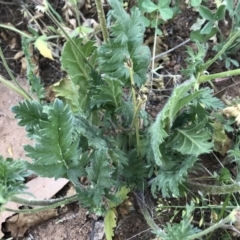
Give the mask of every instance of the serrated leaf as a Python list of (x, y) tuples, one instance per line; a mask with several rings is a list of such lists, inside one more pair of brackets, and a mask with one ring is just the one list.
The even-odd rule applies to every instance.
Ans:
[(25, 162), (19, 160), (15, 160), (15, 161), (11, 158), (4, 159), (0, 154), (0, 211), (1, 213), (1, 209), (4, 205), (6, 203), (11, 200), (11, 197), (18, 194), (23, 193), (25, 193), (23, 191), (27, 188), (25, 184), (24, 183), (24, 178), (28, 176), (29, 174), (26, 170)]
[(80, 135), (85, 136), (88, 141), (89, 146), (93, 147), (97, 149), (102, 148), (107, 148), (107, 144), (101, 132), (98, 127), (91, 125), (87, 119), (82, 116), (77, 116), (75, 119), (76, 132)]
[(38, 37), (34, 44), (35, 46), (39, 51), (41, 55), (52, 60), (54, 60), (52, 56), (52, 53), (48, 46), (47, 42), (45, 41), (46, 37), (47, 36), (41, 36), (39, 37)]
[(96, 106), (98, 107), (102, 105), (106, 105), (114, 107), (114, 109), (115, 109), (119, 108), (122, 104), (122, 84), (119, 80), (111, 78), (106, 78), (108, 77), (102, 79), (105, 81), (105, 85), (99, 86), (96, 87), (96, 90), (92, 96), (91, 102), (90, 105), (92, 107)]
[(44, 85), (41, 81), (40, 77), (36, 75), (35, 68), (35, 64), (32, 57), (32, 52), (30, 46), (31, 46), (28, 38), (24, 37), (22, 37), (21, 41), (22, 45), (22, 49), (24, 53), (27, 65), (26, 75), (30, 86), (31, 91), (36, 93), (37, 98), (40, 100), (44, 98), (45, 96), (45, 92)]
[(30, 134), (34, 134), (34, 130), (39, 126), (41, 122), (47, 121), (47, 114), (43, 112), (43, 107), (39, 102), (35, 101), (30, 101), (26, 100), (22, 102), (17, 103), (20, 105), (12, 107), (11, 111), (14, 113), (15, 113), (15, 118), (20, 120), (18, 123), (18, 125), (27, 127), (26, 128), (26, 132), (27, 130)]
[(129, 79), (130, 75), (130, 70), (126, 67), (126, 63), (130, 58), (133, 64), (134, 78), (134, 82), (139, 86), (146, 81), (146, 74), (148, 67), (150, 59), (150, 52), (148, 47), (143, 45), (144, 25), (142, 17), (139, 9), (135, 8), (131, 10), (131, 18), (125, 11), (119, 1), (114, 0), (110, 0), (109, 2), (113, 9), (111, 13), (111, 17), (114, 21), (114, 23), (111, 27), (111, 32), (112, 38), (110, 38), (108, 43), (104, 43), (98, 50), (99, 56), (99, 66), (101, 71), (107, 74), (112, 77), (117, 78), (125, 84), (130, 83)]
[(197, 100), (200, 104), (204, 106), (204, 108), (211, 110), (217, 110), (225, 108), (223, 102), (219, 99), (213, 96), (213, 90), (209, 88), (204, 88), (199, 91), (201, 91), (201, 95), (197, 98)]
[(102, 148), (94, 151), (93, 158), (90, 165), (86, 170), (88, 174), (88, 177), (91, 182), (92, 194), (91, 192), (92, 198), (92, 200), (96, 206), (101, 206), (101, 198), (106, 194), (105, 191), (109, 191), (110, 188), (115, 185), (116, 186), (115, 182), (112, 178), (112, 174), (114, 170), (113, 166), (110, 165), (107, 150), (108, 149)]
[(205, 121), (203, 122), (195, 125), (195, 124), (188, 126), (190, 127), (179, 129), (175, 129), (175, 133), (169, 144), (169, 146), (171, 145), (174, 149), (184, 155), (190, 155), (199, 156), (199, 155), (204, 153), (208, 153), (212, 150), (213, 144), (213, 143), (209, 141), (211, 138), (211, 133), (206, 129), (205, 125)]
[[(34, 134), (34, 138), (36, 142), (34, 147), (29, 145), (25, 146), (26, 155), (34, 160), (32, 164), (36, 173), (41, 172), (42, 175), (46, 177), (50, 177), (54, 176), (56, 179), (61, 177), (65, 177), (68, 169), (74, 163), (78, 160), (80, 153), (78, 147), (79, 141), (76, 137), (73, 121), (73, 116), (71, 111), (69, 107), (64, 105), (64, 103), (58, 99), (56, 99), (51, 107), (50, 105), (46, 110), (48, 117), (48, 121), (41, 122), (41, 129), (37, 132), (39, 133), (36, 137)], [(49, 171), (44, 170), (47, 166)], [(54, 168), (55, 170), (55, 174), (53, 174)], [(34, 166), (35, 165), (38, 167), (34, 168)]]
[(104, 229), (106, 237), (107, 240), (112, 240), (112, 238), (114, 235), (114, 229), (116, 226), (116, 218), (115, 209), (109, 209), (106, 214), (104, 218)]
[(186, 97), (186, 93), (193, 87), (197, 80), (193, 79), (188, 81), (187, 81), (182, 84), (174, 89), (172, 94), (170, 98), (162, 110), (158, 115), (155, 122), (152, 125), (150, 129), (152, 151), (153, 151), (156, 164), (160, 166), (164, 165), (164, 164), (161, 159), (162, 155), (159, 148), (160, 144), (168, 137), (170, 129), (176, 117), (176, 114), (185, 106), (192, 100), (200, 94), (199, 92), (195, 92), (194, 94), (188, 95)]
[(160, 169), (157, 174), (157, 175), (151, 182), (151, 190), (152, 194), (156, 197), (155, 193), (157, 192), (155, 191), (161, 191), (162, 196), (165, 198), (165, 197), (169, 197), (173, 195), (175, 196), (179, 196), (180, 195), (179, 190), (179, 185), (185, 181), (187, 177), (188, 173), (188, 172), (194, 165), (198, 159), (194, 156), (185, 157), (185, 160), (180, 163), (175, 163), (172, 168), (166, 169)]
[(78, 86), (74, 85), (74, 83), (70, 80), (66, 78), (63, 78), (58, 82), (52, 85), (52, 91), (55, 92), (55, 96), (57, 97), (61, 97), (62, 100), (70, 106), (73, 112), (77, 111), (79, 106), (78, 97)]

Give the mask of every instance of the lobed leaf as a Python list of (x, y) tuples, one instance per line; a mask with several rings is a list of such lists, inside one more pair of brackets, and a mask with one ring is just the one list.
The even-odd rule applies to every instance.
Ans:
[(177, 151), (184, 155), (192, 155), (197, 157), (199, 155), (205, 153), (209, 153), (213, 147), (213, 143), (211, 142), (210, 141), (211, 137), (211, 133), (206, 129), (205, 125), (206, 121), (201, 122), (203, 123), (193, 124), (185, 128), (177, 129), (176, 128), (173, 136), (168, 144), (170, 146)]
[[(33, 158), (32, 168), (36, 173), (40, 172), (43, 176), (50, 177), (55, 176), (55, 178), (58, 178), (66, 176), (66, 172), (72, 164), (78, 160), (80, 153), (78, 147), (79, 141), (76, 137), (73, 121), (73, 116), (70, 110), (69, 106), (65, 106), (63, 102), (58, 99), (56, 99), (52, 105), (46, 111), (48, 115), (48, 121), (41, 121), (41, 128), (38, 135), (33, 137), (36, 141), (35, 146), (33, 147), (29, 145), (25, 146), (26, 156)], [(45, 170), (47, 165), (48, 171)]]
[(162, 110), (158, 115), (155, 122), (152, 125), (150, 129), (151, 143), (152, 150), (154, 154), (154, 158), (157, 165), (161, 166), (165, 164), (162, 161), (162, 155), (159, 147), (162, 142), (169, 136), (169, 132), (171, 127), (172, 126), (178, 112), (184, 107), (192, 100), (197, 97), (200, 93), (198, 92), (186, 96), (187, 92), (193, 87), (197, 80), (193, 79), (185, 82), (174, 89), (170, 98)]

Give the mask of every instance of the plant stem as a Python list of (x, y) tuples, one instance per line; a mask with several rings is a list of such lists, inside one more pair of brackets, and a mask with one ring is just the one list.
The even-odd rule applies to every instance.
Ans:
[(21, 31), (16, 28), (15, 27), (4, 24), (0, 24), (0, 29), (1, 27), (7, 29), (8, 29), (17, 33), (27, 38), (32, 39), (30, 38), (34, 39), (31, 35), (27, 34), (22, 31)]
[(205, 194), (218, 195), (223, 194), (227, 194), (235, 192), (239, 192), (240, 190), (240, 184), (236, 183), (229, 185), (215, 186), (217, 185), (210, 185), (193, 182), (188, 182), (188, 186), (189, 186), (191, 190), (195, 192), (199, 190), (200, 191)]
[(106, 43), (108, 42), (108, 38), (109, 38), (106, 22), (105, 16), (102, 3), (102, 0), (95, 0), (98, 16), (102, 32), (104, 41)]
[(187, 240), (198, 239), (202, 238), (201, 237), (210, 233), (218, 228), (222, 227), (225, 224), (230, 222), (239, 221), (238, 217), (240, 213), (240, 210), (238, 209), (234, 209), (227, 217), (221, 220), (217, 223), (202, 231), (198, 233), (192, 235), (188, 237), (187, 236)]
[(7, 86), (16, 92), (21, 95), (25, 98), (29, 100), (33, 99), (32, 98), (22, 87), (18, 82), (14, 76), (13, 75), (6, 61), (1, 48), (0, 46), (0, 57), (2, 60), (4, 66), (12, 80), (17, 86), (11, 83), (3, 77), (0, 74), (0, 81), (1, 81)]
[(62, 201), (49, 205), (39, 208), (29, 209), (21, 209), (23, 210), (16, 209), (4, 208), (4, 210), (17, 213), (31, 213), (43, 211), (55, 208), (59, 206), (68, 204), (74, 202), (78, 200), (78, 195), (74, 195), (74, 197), (68, 198)]
[(75, 200), (78, 195), (76, 193), (75, 195), (63, 197), (61, 198), (46, 200), (40, 200), (30, 199), (26, 199), (15, 196), (12, 197), (11, 200), (12, 201), (16, 203), (27, 205), (34, 206), (46, 206), (61, 202), (69, 199), (70, 202), (72, 198), (73, 199)]
[(133, 64), (131, 60), (130, 59), (128, 64), (127, 64), (129, 68), (130, 76), (131, 85), (132, 93), (133, 103), (134, 111), (134, 115), (135, 117), (133, 119), (134, 122), (131, 124), (135, 126), (136, 137), (137, 149), (138, 154), (140, 154), (141, 150), (140, 142), (139, 129), (138, 118), (136, 117), (137, 115), (138, 109), (136, 97), (136, 93), (134, 88), (135, 82), (134, 84), (133, 68)]
[(13, 83), (8, 80), (7, 80), (2, 76), (0, 74), (0, 82), (1, 82), (6, 85), (6, 86), (14, 91), (23, 97), (28, 100), (29, 100), (33, 99), (27, 94), (26, 93), (26, 92), (21, 90), (20, 88), (16, 87)]
[(202, 69), (205, 70), (211, 65), (226, 51), (232, 44), (235, 40), (237, 38), (240, 36), (240, 31), (237, 31), (229, 40), (223, 47), (215, 56), (214, 58), (209, 60), (203, 65)]
[(200, 84), (208, 81), (214, 79), (219, 78), (228, 77), (236, 75), (240, 75), (240, 69), (234, 69), (236, 70), (231, 70), (219, 73), (207, 75), (201, 75), (198, 79), (198, 83)]

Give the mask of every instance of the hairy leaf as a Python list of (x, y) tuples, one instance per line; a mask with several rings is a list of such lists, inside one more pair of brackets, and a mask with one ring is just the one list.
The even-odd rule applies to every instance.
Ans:
[(106, 105), (114, 108), (115, 109), (119, 108), (122, 104), (122, 84), (119, 80), (111, 78), (104, 78), (105, 82), (105, 85), (97, 86), (96, 89), (95, 93), (92, 96), (91, 102), (90, 106), (92, 107), (96, 106), (98, 107), (102, 105), (104, 106)]
[[(70, 39), (72, 40), (65, 43), (62, 54), (61, 61), (63, 69), (67, 71), (70, 78), (73, 82), (74, 85), (77, 85), (76, 89), (78, 89), (78, 100), (79, 108), (84, 111), (88, 110), (89, 92), (89, 85), (90, 81), (89, 81), (94, 74), (94, 70), (86, 63), (85, 59), (88, 59), (89, 63), (94, 67), (95, 63), (95, 56), (94, 58), (96, 47), (94, 46), (94, 42), (89, 41), (83, 45), (82, 39)], [(84, 57), (78, 52), (74, 46), (71, 41), (75, 42), (75, 44), (82, 53)]]
[(112, 240), (112, 238), (114, 235), (114, 229), (116, 226), (117, 225), (116, 220), (117, 217), (116, 216), (115, 209), (112, 209), (112, 208), (108, 210), (104, 218), (104, 230), (106, 237), (107, 240)]
[(196, 101), (197, 101), (205, 107), (206, 109), (213, 110), (223, 109), (224, 107), (224, 106), (223, 102), (219, 99), (213, 96), (213, 90), (209, 88), (204, 88), (199, 91), (201, 91), (201, 95), (197, 98), (196, 97)]
[(43, 122), (47, 121), (47, 115), (43, 110), (43, 105), (36, 101), (30, 101), (26, 100), (22, 102), (19, 102), (19, 105), (17, 106), (12, 107), (12, 112), (16, 114), (15, 117), (16, 119), (20, 119), (19, 123), (17, 123), (21, 126), (25, 126), (26, 127), (26, 131), (30, 134), (28, 135), (31, 136), (36, 133), (36, 129), (38, 129), (41, 122)]
[(193, 124), (185, 128), (177, 129), (176, 128), (173, 137), (170, 137), (170, 143), (169, 141), (168, 146), (170, 146), (177, 151), (178, 151), (184, 155), (192, 155), (197, 156), (204, 153), (209, 153), (213, 147), (213, 143), (211, 141), (210, 143), (211, 135), (211, 134), (205, 126), (206, 122), (205, 121), (201, 122), (203, 123)]
[(27, 65), (27, 70), (26, 76), (32, 91), (35, 92), (38, 99), (43, 99), (45, 96), (45, 92), (44, 85), (41, 81), (40, 77), (36, 75), (35, 69), (34, 69), (36, 64), (34, 62), (32, 54), (31, 56), (32, 51), (30, 49), (31, 44), (27, 38), (23, 37), (22, 38), (22, 47), (25, 57)]
[(84, 136), (88, 141), (89, 146), (94, 147), (97, 149), (100, 148), (106, 148), (107, 146), (107, 144), (105, 140), (104, 139), (103, 135), (99, 129), (99, 128), (95, 126), (90, 124), (89, 122), (85, 117), (81, 116), (76, 116), (74, 121), (74, 125), (75, 123), (77, 133)]
[(200, 229), (194, 227), (191, 223), (193, 212), (195, 208), (194, 204), (191, 201), (191, 205), (186, 204), (186, 211), (180, 223), (175, 223), (172, 225), (169, 223), (167, 223), (167, 225), (164, 230), (160, 235), (163, 239), (168, 240), (178, 240), (189, 239), (187, 238), (201, 231)]
[(116, 182), (112, 179), (112, 174), (114, 170), (113, 166), (111, 166), (108, 160), (108, 156), (107, 149), (105, 149), (101, 148), (101, 149), (95, 151), (90, 165), (86, 170), (88, 174), (88, 177), (91, 182), (91, 188), (95, 191), (92, 191), (92, 199), (93, 203), (97, 206), (101, 206), (101, 199), (112, 186), (116, 186)]
[[(55, 178), (58, 178), (66, 176), (66, 172), (72, 164), (78, 160), (80, 153), (78, 147), (78, 140), (74, 131), (73, 116), (68, 106), (65, 106), (63, 102), (58, 99), (56, 99), (52, 106), (47, 109), (48, 121), (41, 122), (41, 128), (38, 135), (33, 138), (37, 141), (34, 147), (28, 145), (24, 147), (27, 153), (27, 156), (33, 158), (32, 168), (36, 173), (40, 172), (43, 176), (50, 177), (55, 176)], [(43, 172), (47, 165), (48, 171)]]
[(169, 197), (173, 194), (175, 196), (179, 196), (179, 185), (185, 181), (188, 173), (189, 169), (192, 168), (195, 163), (198, 159), (194, 156), (190, 156), (185, 158), (185, 160), (178, 164), (174, 164), (172, 168), (166, 169), (160, 169), (157, 174), (157, 178), (156, 176), (151, 182), (151, 190), (154, 197), (156, 192), (157, 191), (161, 191), (163, 197)]
[(100, 70), (110, 76), (117, 78), (126, 84), (129, 80), (130, 75), (129, 70), (126, 66), (127, 59), (128, 61), (130, 58), (133, 64), (134, 78), (134, 82), (139, 86), (146, 82), (146, 74), (148, 67), (150, 59), (150, 52), (148, 47), (143, 45), (144, 25), (142, 17), (139, 9), (135, 8), (131, 10), (131, 16), (127, 14), (123, 8), (121, 3), (116, 0), (110, 0), (109, 3), (113, 9), (110, 15), (111, 20), (114, 20), (114, 24), (110, 28), (112, 38), (110, 38), (108, 43), (105, 43), (98, 49), (99, 57)]
[(4, 159), (0, 154), (0, 210), (1, 212), (1, 207), (10, 200), (12, 196), (22, 193), (27, 188), (25, 184), (24, 183), (24, 178), (28, 176), (30, 174), (26, 170), (25, 162), (18, 160), (13, 161), (13, 159), (11, 158)]
[(186, 95), (188, 91), (189, 91), (197, 81), (194, 79), (187, 81), (175, 88), (170, 98), (162, 110), (158, 115), (155, 122), (151, 127), (150, 130), (152, 150), (153, 151), (156, 164), (160, 166), (165, 164), (161, 161), (162, 155), (159, 148), (160, 144), (168, 137), (170, 129), (172, 126), (176, 117), (177, 113), (184, 107), (192, 100), (197, 97), (200, 93), (198, 92), (188, 95)]

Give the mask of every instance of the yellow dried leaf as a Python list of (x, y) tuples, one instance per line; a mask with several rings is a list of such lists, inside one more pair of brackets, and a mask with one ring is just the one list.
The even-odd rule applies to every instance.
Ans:
[(114, 235), (114, 229), (116, 226), (116, 218), (115, 209), (112, 209), (108, 210), (105, 216), (104, 221), (104, 227), (106, 238), (108, 240), (112, 240), (112, 238)]
[(54, 60), (52, 56), (52, 52), (51, 51), (48, 47), (48, 45), (46, 41), (44, 39), (45, 36), (42, 36), (38, 38), (35, 43), (35, 46), (43, 56), (52, 60)]
[(240, 113), (240, 109), (239, 111), (238, 106), (231, 106), (233, 107), (228, 107), (224, 109), (223, 110), (223, 114), (224, 114), (228, 117), (235, 117), (239, 115)]
[(223, 110), (223, 114), (227, 116), (228, 117), (236, 117), (235, 122), (236, 120), (237, 125), (240, 125), (240, 104), (235, 105), (237, 106), (228, 107), (224, 109)]

